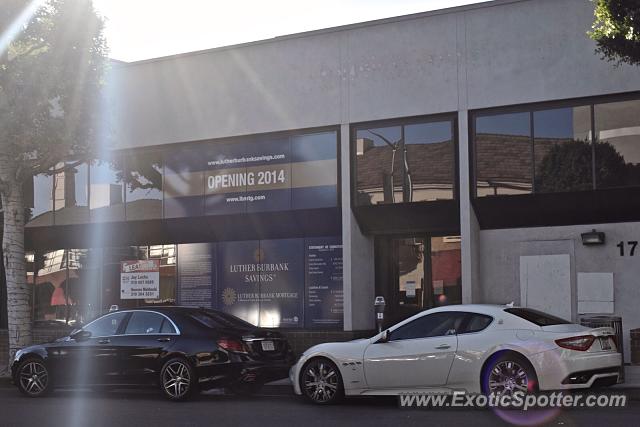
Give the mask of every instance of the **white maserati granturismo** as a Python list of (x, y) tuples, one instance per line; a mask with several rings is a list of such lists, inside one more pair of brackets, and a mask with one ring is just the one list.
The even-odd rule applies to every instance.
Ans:
[(617, 383), (622, 357), (617, 351), (614, 332), (611, 328), (589, 328), (528, 308), (492, 305), (450, 305), (427, 310), (407, 319), (368, 339), (316, 345), (304, 352), (289, 373), (295, 392), (318, 404), (330, 404), (344, 396), (371, 395), (390, 395), (415, 392), (448, 393), (458, 390), (469, 392), (495, 393), (534, 392), (540, 390), (558, 390), (610, 385)]

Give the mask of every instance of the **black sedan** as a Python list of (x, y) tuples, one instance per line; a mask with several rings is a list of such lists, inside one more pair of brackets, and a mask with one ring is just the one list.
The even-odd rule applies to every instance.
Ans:
[(238, 393), (255, 392), (263, 383), (287, 377), (288, 371), (294, 360), (293, 354), (286, 340), (280, 333), (257, 327), (229, 314), (213, 310), (181, 307), (154, 307), (116, 311), (100, 317), (68, 336), (50, 343), (31, 346), (17, 352), (12, 364), (13, 380), (21, 392), (30, 397), (43, 396), (55, 388), (82, 385), (100, 389), (127, 386), (159, 386), (166, 397), (172, 400), (184, 400), (198, 390), (226, 387)]

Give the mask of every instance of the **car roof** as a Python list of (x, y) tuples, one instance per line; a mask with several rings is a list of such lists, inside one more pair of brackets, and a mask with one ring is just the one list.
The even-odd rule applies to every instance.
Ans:
[(473, 312), (481, 314), (493, 315), (504, 314), (504, 309), (510, 307), (506, 305), (488, 304), (457, 304), (455, 305), (448, 305), (434, 308), (430, 310), (430, 312), (453, 311), (464, 311)]
[(166, 314), (171, 313), (186, 313), (198, 310), (208, 309), (204, 307), (197, 307), (175, 306), (154, 306), (146, 306), (130, 308), (122, 308), (114, 312), (147, 311), (154, 311), (160, 313)]

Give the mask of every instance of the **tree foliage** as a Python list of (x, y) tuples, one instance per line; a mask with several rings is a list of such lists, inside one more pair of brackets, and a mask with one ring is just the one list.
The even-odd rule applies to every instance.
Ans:
[[(14, 169), (12, 175), (19, 181), (30, 179), (33, 174), (46, 172), (70, 156), (79, 158), (88, 157), (95, 146), (97, 121), (96, 117), (106, 53), (106, 44), (102, 33), (103, 23), (94, 11), (91, 1), (77, 0), (49, 0), (36, 10), (34, 16), (19, 29), (0, 60), (0, 133), (1, 155), (9, 158)], [(3, 0), (2, 22), (14, 22), (30, 2), (22, 0)]]
[(619, 63), (626, 63), (634, 65), (640, 65), (640, 0), (594, 0), (596, 4), (594, 13), (595, 18), (590, 35), (597, 43), (597, 52), (603, 55), (603, 58)]
[[(92, 158), (96, 151), (100, 130), (99, 122), (102, 79), (106, 60), (106, 44), (103, 35), (103, 22), (94, 10), (91, 0), (2, 0), (0, 11), (0, 195), (3, 211), (3, 225), (2, 246), (7, 288), (10, 357), (19, 348), (31, 343), (31, 309), (32, 289), (27, 286), (24, 249), (25, 201), (23, 186), (35, 174), (56, 172), (59, 165), (70, 160), (81, 162)], [(73, 164), (65, 163), (66, 167), (73, 168)]]
[(541, 161), (536, 169), (535, 188), (537, 192), (558, 192), (588, 190), (593, 188), (592, 158), (595, 153), (595, 172), (598, 187), (606, 188), (640, 184), (640, 168), (636, 165), (627, 163), (611, 143), (605, 141), (592, 144), (587, 141), (575, 140), (554, 145)]

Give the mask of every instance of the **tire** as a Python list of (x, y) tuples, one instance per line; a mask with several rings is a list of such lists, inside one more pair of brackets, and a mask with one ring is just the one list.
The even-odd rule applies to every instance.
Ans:
[(488, 395), (492, 393), (510, 395), (518, 391), (526, 393), (534, 393), (538, 391), (538, 380), (535, 371), (530, 363), (525, 357), (513, 352), (505, 352), (492, 355), (487, 362), (483, 370), (481, 381), (481, 387), (483, 394)]
[(166, 361), (163, 366), (160, 373), (160, 387), (165, 397), (173, 401), (183, 401), (188, 399), (192, 396), (197, 384), (197, 379), (193, 369), (189, 363), (184, 358), (173, 358)]
[(52, 380), (51, 375), (44, 361), (40, 358), (30, 357), (21, 362), (18, 367), (15, 380), (19, 390), (23, 394), (32, 398), (45, 396), (51, 392), (52, 388)]
[(338, 367), (330, 360), (323, 358), (316, 358), (307, 362), (302, 369), (299, 377), (301, 391), (304, 397), (310, 402), (321, 405), (328, 405), (338, 403), (344, 396), (344, 390), (343, 381)]

